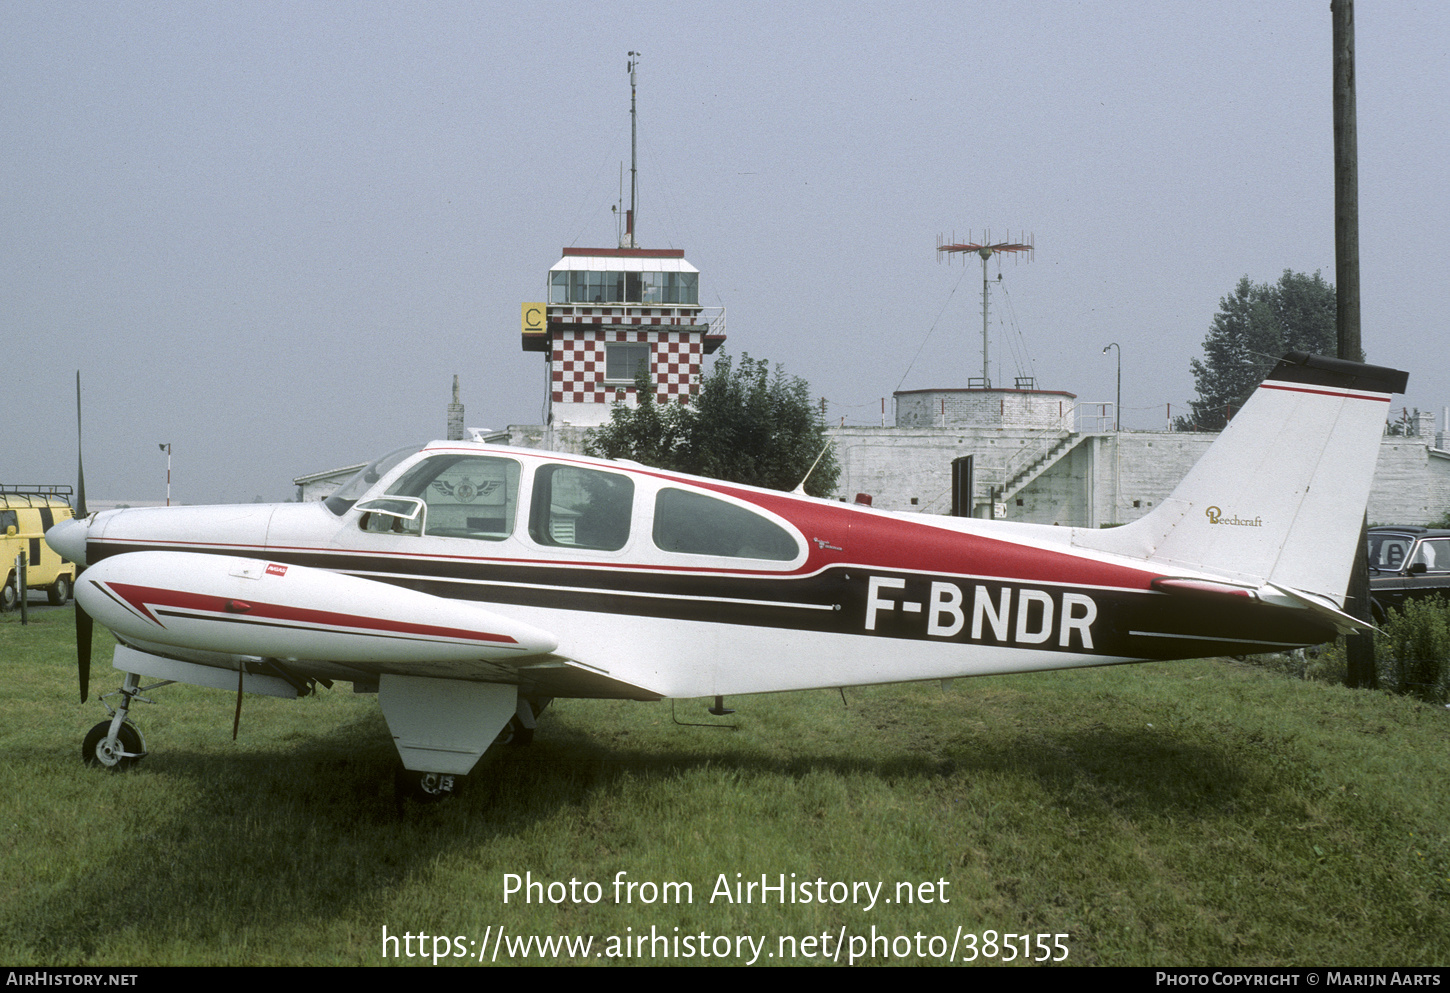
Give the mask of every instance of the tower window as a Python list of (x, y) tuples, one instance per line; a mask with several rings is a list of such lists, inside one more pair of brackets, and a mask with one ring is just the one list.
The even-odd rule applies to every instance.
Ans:
[(549, 300), (551, 304), (580, 303), (684, 304), (694, 306), (698, 304), (698, 272), (632, 272), (593, 270), (556, 270), (549, 274)]
[(632, 383), (641, 369), (648, 369), (650, 357), (650, 344), (642, 342), (616, 343), (605, 343), (605, 379), (609, 382), (625, 382)]

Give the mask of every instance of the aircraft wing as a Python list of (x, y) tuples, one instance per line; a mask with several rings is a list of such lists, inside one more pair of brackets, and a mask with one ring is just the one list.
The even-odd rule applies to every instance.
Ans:
[(77, 585), (76, 597), (86, 612), (126, 640), (192, 652), (261, 657), (296, 662), (316, 660), (356, 666), (366, 671), (487, 680), (491, 673), (511, 681), (510, 670), (545, 659), (559, 646), (555, 635), (477, 604), (443, 598), (381, 582), (298, 565), (249, 558), (178, 551), (141, 551), (111, 556), (86, 569)]
[(656, 701), (664, 698), (662, 693), (615, 678), (605, 670), (571, 659), (556, 655), (540, 660), (533, 660), (516, 668), (514, 672), (519, 684), (521, 695), (556, 698), (624, 699), (642, 701)]

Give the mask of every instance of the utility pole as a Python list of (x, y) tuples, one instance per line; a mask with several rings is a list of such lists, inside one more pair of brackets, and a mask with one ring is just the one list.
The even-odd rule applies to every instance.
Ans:
[[(1333, 117), (1334, 141), (1336, 286), (1338, 358), (1354, 361), (1363, 360), (1361, 333), (1358, 236), (1357, 151), (1353, 0), (1331, 0), (1333, 59)], [(1372, 632), (1364, 631), (1347, 636), (1347, 682), (1350, 687), (1373, 688), (1377, 681)], [(1346, 610), (1361, 621), (1370, 621), (1366, 515), (1357, 547), (1347, 595)]]

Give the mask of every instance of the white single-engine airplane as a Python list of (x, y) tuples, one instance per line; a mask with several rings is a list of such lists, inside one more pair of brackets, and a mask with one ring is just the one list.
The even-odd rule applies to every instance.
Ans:
[(497, 738), (532, 736), (536, 716), (554, 698), (694, 698), (1273, 651), (1316, 644), (1365, 624), (1346, 612), (1346, 591), (1391, 393), (1404, 391), (1405, 372), (1293, 352), (1283, 359), (1168, 499), (1136, 523), (1103, 530), (902, 514), (584, 457), (454, 442), (396, 451), (372, 463), (324, 503), (128, 509), (85, 515), (82, 481), (79, 516), (48, 531), (50, 545), (86, 568), (76, 585), (81, 700), (88, 692), (91, 617), (116, 635), (114, 666), (125, 674), (118, 708), (84, 738), (85, 761), (120, 768), (147, 754), (143, 737), (127, 717), (143, 677), (291, 697), (337, 679), (376, 693), (403, 762), (402, 783), (419, 796), (447, 795)]

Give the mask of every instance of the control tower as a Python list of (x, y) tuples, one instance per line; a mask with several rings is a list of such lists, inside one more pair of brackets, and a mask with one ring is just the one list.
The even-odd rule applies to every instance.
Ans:
[(726, 335), (714, 332), (699, 303), (699, 271), (685, 259), (683, 249), (563, 248), (561, 259), (548, 271), (547, 304), (524, 304), (522, 350), (545, 353), (549, 374), (549, 421), (588, 426), (607, 423), (613, 401), (638, 402), (634, 383), (640, 367), (647, 368), (654, 383), (657, 402), (687, 402), (698, 387), (703, 357), (717, 350)]
[[(639, 403), (634, 381), (641, 367), (647, 370), (654, 384), (654, 401), (688, 403), (698, 388), (703, 358), (725, 342), (723, 308), (702, 308), (699, 302), (699, 271), (685, 259), (683, 249), (645, 249), (637, 246), (636, 170), (632, 162), (630, 204), (617, 248), (563, 248), (561, 259), (549, 269), (544, 302), (522, 304), (522, 350), (544, 353), (548, 380), (546, 426), (569, 424), (585, 427), (608, 423), (613, 402)], [(629, 53), (632, 131), (636, 120), (635, 91), (637, 52)]]

